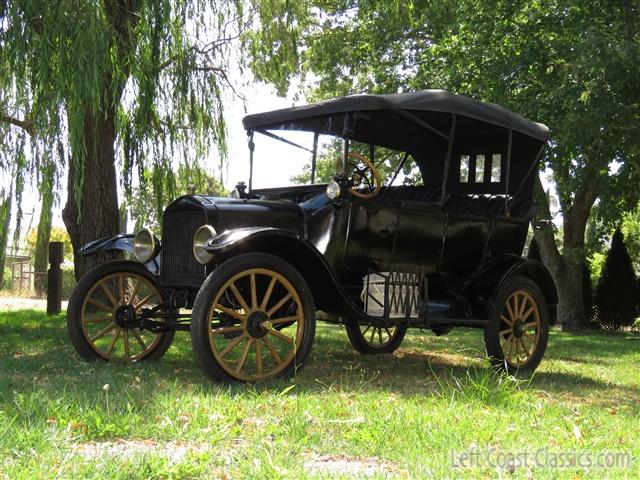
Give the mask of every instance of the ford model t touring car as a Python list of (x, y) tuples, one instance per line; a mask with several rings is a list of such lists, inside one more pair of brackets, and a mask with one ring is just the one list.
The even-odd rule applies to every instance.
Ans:
[[(68, 328), (72, 343), (82, 358), (130, 361), (157, 359), (165, 353), (176, 331), (190, 331), (193, 350), (200, 366), (213, 380), (250, 382), (290, 375), (307, 360), (312, 347), (318, 310), (326, 321), (343, 323), (353, 348), (364, 354), (390, 353), (399, 347), (409, 327), (430, 329), (439, 336), (458, 326), (483, 329), (487, 354), (495, 366), (511, 373), (532, 373), (543, 357), (557, 298), (552, 278), (542, 264), (521, 257), (535, 205), (532, 198), (533, 182), (548, 135), (548, 129), (496, 105), (479, 102), (443, 91), (432, 90), (390, 95), (356, 95), (323, 102), (246, 116), (243, 121), (249, 140), (250, 173), (247, 185), (240, 183), (230, 198), (192, 194), (179, 197), (164, 210), (161, 240), (149, 230), (97, 240), (81, 248), (84, 255), (120, 249), (136, 259), (103, 264), (83, 277), (74, 291), (68, 309)], [(276, 188), (253, 189), (254, 135), (266, 135), (308, 151), (311, 158), (311, 184)], [(340, 142), (335, 174), (329, 183), (315, 183), (319, 139), (328, 135)], [(391, 151), (398, 160), (385, 181), (379, 171), (383, 157)], [(301, 145), (284, 137), (287, 131), (309, 132), (309, 145)], [(271, 158), (270, 163), (277, 169), (278, 158)]]

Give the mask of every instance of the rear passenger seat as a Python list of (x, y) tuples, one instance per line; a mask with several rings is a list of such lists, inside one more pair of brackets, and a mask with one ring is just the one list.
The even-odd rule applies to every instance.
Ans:
[[(460, 194), (456, 195), (452, 195), (446, 202), (443, 209), (447, 213), (462, 215), (471, 215), (485, 217), (505, 217), (505, 212), (506, 200), (504, 195)], [(533, 200), (526, 200), (520, 199), (509, 206), (511, 217), (523, 220), (529, 220), (535, 211)]]
[[(505, 195), (475, 194), (458, 194), (456, 195), (448, 195), (443, 209), (445, 213), (486, 217), (505, 217)], [(377, 203), (410, 201), (429, 203), (437, 203), (441, 201), (442, 191), (441, 186), (404, 186), (383, 187), (376, 199)], [(511, 217), (529, 221), (535, 210), (534, 201), (518, 199), (510, 208)]]
[(408, 186), (404, 185), (402, 186), (383, 187), (377, 197), (382, 201), (412, 201), (430, 203), (440, 202), (442, 190), (440, 186)]

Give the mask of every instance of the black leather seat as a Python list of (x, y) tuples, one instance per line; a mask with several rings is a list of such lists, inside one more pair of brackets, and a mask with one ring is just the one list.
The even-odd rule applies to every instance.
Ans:
[(403, 185), (401, 186), (383, 187), (378, 197), (381, 201), (395, 201), (399, 202), (404, 201), (410, 201), (430, 203), (440, 202), (442, 190), (440, 186), (409, 186)]
[[(507, 201), (504, 195), (458, 194), (460, 195), (452, 195), (446, 202), (444, 206), (444, 212), (459, 215), (467, 215), (483, 217), (506, 217), (505, 210), (507, 205)], [(520, 199), (509, 203), (509, 211), (511, 217), (529, 221), (534, 210), (532, 201)]]

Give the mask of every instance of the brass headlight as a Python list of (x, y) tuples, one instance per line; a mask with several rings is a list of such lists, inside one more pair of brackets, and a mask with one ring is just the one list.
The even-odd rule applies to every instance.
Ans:
[(197, 261), (201, 264), (205, 265), (213, 261), (214, 255), (205, 249), (206, 244), (212, 239), (218, 235), (216, 231), (211, 225), (202, 225), (195, 233), (193, 241), (193, 253)]
[(137, 259), (142, 263), (147, 263), (157, 256), (160, 249), (160, 245), (158, 240), (151, 230), (144, 228), (138, 232), (134, 238), (134, 253)]
[(340, 196), (341, 192), (341, 188), (339, 184), (334, 180), (327, 185), (326, 189), (326, 193), (329, 198), (333, 200), (334, 199)]

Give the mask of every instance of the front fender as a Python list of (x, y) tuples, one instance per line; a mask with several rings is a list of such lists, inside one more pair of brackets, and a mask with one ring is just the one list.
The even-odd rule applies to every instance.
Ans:
[(213, 254), (223, 254), (245, 243), (264, 237), (279, 237), (294, 238), (301, 241), (306, 241), (301, 237), (286, 230), (269, 227), (248, 227), (244, 228), (239, 228), (225, 231), (207, 242), (204, 249)]
[(224, 232), (208, 242), (205, 248), (216, 256), (215, 263), (220, 263), (235, 255), (251, 252), (259, 252), (273, 254), (290, 263), (303, 277), (307, 283), (314, 298), (315, 303), (318, 309), (331, 313), (353, 318), (363, 317), (362, 307), (355, 304), (345, 291), (335, 273), (324, 257), (313, 244), (303, 237), (287, 230), (267, 227), (249, 227), (236, 229)]
[[(134, 250), (134, 242), (135, 234), (120, 234), (113, 237), (104, 237), (90, 242), (84, 245), (79, 249), (79, 253), (83, 256), (90, 256), (98, 254), (99, 252), (118, 251), (122, 251), (130, 254), (135, 257)], [(145, 266), (151, 273), (158, 274), (160, 270), (160, 253), (154, 259), (144, 264)]]

